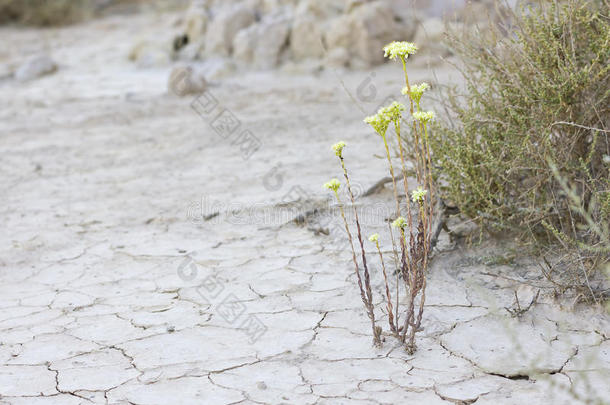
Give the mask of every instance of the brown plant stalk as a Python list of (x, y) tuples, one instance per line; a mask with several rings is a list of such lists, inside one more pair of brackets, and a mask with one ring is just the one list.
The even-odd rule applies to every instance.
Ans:
[(372, 292), (370, 284), (370, 275), (367, 264), (366, 258), (366, 254), (362, 237), (361, 228), (357, 210), (347, 170), (345, 166), (343, 157), (341, 154), (339, 157), (343, 171), (344, 177), (346, 181), (346, 185), (350, 198), (354, 212), (357, 231), (357, 235), (361, 250), (361, 254), (364, 271), (364, 285), (366, 293), (366, 297), (365, 306), (372, 325), (374, 345), (381, 346), (381, 328), (376, 327)]
[(381, 250), (377, 238), (370, 240), (374, 241), (379, 255), (382, 266), (382, 270), (384, 279), (387, 302), (388, 320), (391, 331), (396, 334), (397, 332), (397, 326), (394, 322), (393, 308), (389, 285), (386, 268)]

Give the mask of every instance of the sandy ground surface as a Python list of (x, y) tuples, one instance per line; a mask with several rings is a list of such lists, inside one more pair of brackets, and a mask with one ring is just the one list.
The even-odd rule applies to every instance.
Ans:
[[(329, 145), (340, 139), (347, 142), (346, 157), (358, 190), (365, 190), (386, 174), (380, 142), (361, 121), (400, 86), (398, 65), (389, 65), (366, 72), (325, 72), (320, 75), (299, 75), (276, 72), (244, 74), (216, 81), (201, 98), (175, 96), (167, 93), (168, 68), (136, 69), (126, 58), (135, 36), (155, 33), (159, 16), (111, 18), (61, 30), (0, 29), (6, 63), (47, 48), (61, 66), (55, 74), (22, 84), (6, 78), (0, 82), (0, 217), (4, 230), (0, 235), (0, 404), (383, 404), (415, 403), (546, 404), (602, 403), (609, 397), (610, 321), (593, 308), (565, 309), (542, 293), (538, 303), (518, 319), (502, 308), (513, 306), (515, 290), (526, 304), (542, 284), (530, 259), (497, 260), (507, 252), (491, 241), (476, 249), (456, 248), (444, 234), (431, 267), (422, 332), (418, 333), (418, 351), (410, 357), (390, 335), (381, 349), (372, 348), (369, 323), (362, 309), (348, 252), (336, 215), (324, 216), (331, 211), (321, 183), (341, 174)], [(360, 197), (357, 204), (388, 214), (391, 191), (385, 190), (370, 197)], [(379, 321), (385, 323), (379, 273), (373, 276)], [(366, 220), (365, 234), (386, 229), (373, 213)], [(302, 225), (290, 222), (296, 215), (318, 208)], [(433, 80), (428, 70), (414, 69), (413, 80)], [(450, 83), (451, 70), (438, 67), (439, 80)]]

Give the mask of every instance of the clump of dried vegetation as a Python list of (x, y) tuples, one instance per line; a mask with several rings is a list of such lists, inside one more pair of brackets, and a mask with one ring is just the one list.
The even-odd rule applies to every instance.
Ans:
[[(363, 120), (371, 126), (383, 142), (393, 187), (396, 210), (389, 232), (396, 271), (396, 288), (391, 290), (378, 233), (367, 238), (374, 244), (380, 259), (385, 287), (386, 306), (390, 333), (404, 344), (408, 353), (416, 351), (415, 332), (420, 329), (425, 301), (426, 276), (431, 250), (432, 224), (435, 213), (435, 195), (433, 182), (428, 128), (435, 116), (433, 111), (422, 111), (421, 99), (428, 86), (424, 83), (417, 85), (410, 84), (407, 69), (407, 58), (418, 50), (414, 44), (406, 42), (394, 42), (384, 47), (385, 56), (401, 62), (405, 83), (402, 93), (407, 97), (409, 107), (397, 102), (382, 108), (374, 115)], [(360, 294), (367, 314), (371, 321), (374, 345), (380, 346), (382, 341), (382, 328), (376, 321), (365, 244), (343, 153), (346, 143), (340, 142), (332, 146), (339, 159), (354, 215), (355, 226), (361, 261), (357, 255), (352, 231), (338, 193), (340, 182), (335, 178), (324, 185), (335, 193), (351, 249), (353, 262)], [(393, 128), (399, 149), (401, 177), (395, 172), (388, 143), (388, 137), (393, 137), (388, 129)], [(414, 156), (413, 166), (418, 187), (409, 191), (406, 156)], [(399, 299), (401, 280), (406, 297), (404, 301), (405, 310), (401, 321), (401, 303)], [(407, 144), (402, 143), (407, 132), (412, 141)], [(396, 181), (403, 180), (404, 191), (400, 191)], [(406, 129), (400, 127), (405, 121), (408, 125)], [(410, 113), (403, 117), (406, 110)], [(392, 228), (397, 234), (395, 239)]]
[(513, 11), (507, 7), (501, 9), (502, 23), (466, 34), (449, 34), (449, 43), (461, 60), (460, 68), (466, 83), (466, 90), (450, 89), (446, 95), (452, 120), (439, 123), (431, 143), (437, 176), (444, 199), (491, 232), (513, 233), (543, 259), (544, 275), (555, 284), (557, 292), (575, 291), (577, 296), (597, 301), (608, 297), (608, 290), (599, 271), (607, 265), (610, 254), (610, 4), (608, 0), (544, 0)]

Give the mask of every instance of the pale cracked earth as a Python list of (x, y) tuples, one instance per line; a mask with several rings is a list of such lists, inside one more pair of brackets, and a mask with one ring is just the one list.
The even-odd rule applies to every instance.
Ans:
[[(372, 348), (369, 323), (363, 312), (347, 248), (336, 230), (337, 218), (324, 222), (326, 196), (320, 184), (340, 172), (328, 145), (342, 138), (349, 144), (345, 154), (358, 188), (366, 189), (385, 174), (381, 143), (360, 120), (373, 109), (400, 86), (398, 66), (390, 65), (367, 72), (326, 72), (317, 76), (282, 72), (241, 75), (217, 80), (209, 93), (240, 120), (242, 126), (262, 141), (262, 146), (244, 161), (241, 147), (214, 132), (208, 121), (190, 109), (192, 97), (179, 98), (166, 92), (167, 67), (138, 70), (125, 59), (135, 35), (159, 35), (162, 20), (158, 15), (108, 19), (70, 28), (42, 31), (1, 28), (3, 64), (47, 48), (60, 65), (57, 73), (23, 84), (7, 78), (0, 80), (1, 205), (0, 302), (0, 404), (405, 404), (552, 404), (603, 403), (609, 396), (610, 322), (604, 313), (592, 307), (571, 307), (552, 300), (531, 259), (495, 260), (506, 252), (491, 241), (476, 249), (455, 248), (444, 233), (430, 270), (423, 329), (418, 334), (418, 351), (410, 357), (389, 335), (381, 349)], [(513, 305), (515, 289), (526, 304), (541, 286), (539, 302), (520, 318), (512, 318), (503, 307)], [(357, 202), (387, 207), (392, 192), (385, 190)], [(385, 323), (377, 270), (374, 277), (378, 317)], [(290, 221), (294, 215), (320, 208), (300, 225)], [(367, 233), (386, 229), (379, 221), (369, 220)], [(420, 65), (414, 79), (434, 79)], [(450, 70), (439, 67), (439, 80), (449, 82)]]

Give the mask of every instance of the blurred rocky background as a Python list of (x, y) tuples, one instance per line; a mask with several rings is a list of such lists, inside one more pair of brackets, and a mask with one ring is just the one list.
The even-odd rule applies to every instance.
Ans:
[[(486, 0), (473, 1), (459, 0), (323, 0), (193, 0), (180, 20), (178, 33), (173, 38), (173, 58), (189, 61), (214, 59), (216, 65), (230, 64), (228, 68), (269, 69), (281, 66), (288, 69), (300, 64), (310, 68), (335, 67), (366, 68), (385, 62), (380, 50), (385, 44), (394, 40), (407, 40), (434, 46), (421, 49), (442, 57), (447, 51), (438, 52), (446, 22), (453, 24), (471, 24), (478, 21), (471, 16), (477, 16), (484, 20), (493, 12), (492, 1)], [(140, 56), (136, 50), (132, 56), (137, 61)]]
[[(172, 68), (170, 79), (187, 75), (190, 86), (184, 93), (200, 91), (206, 80), (215, 80), (243, 70), (266, 70), (279, 68), (288, 73), (312, 73), (325, 69), (365, 69), (384, 62), (382, 46), (397, 39), (416, 42), (421, 48), (417, 63), (434, 64), (452, 53), (442, 43), (445, 31), (467, 29), (477, 25), (485, 26), (497, 11), (492, 0), (181, 0), (174, 1), (112, 0), (0, 0), (0, 24), (25, 25), (42, 27), (71, 24), (105, 16), (150, 13), (164, 16), (155, 21), (155, 26), (123, 40), (129, 42), (130, 49), (125, 56), (139, 68)], [(38, 53), (17, 66), (3, 68), (0, 76), (12, 75), (20, 81), (56, 71), (57, 65), (50, 52)]]
[[(449, 51), (442, 44), (443, 32), (449, 26), (455, 29), (461, 29), (478, 23), (487, 24), (488, 17), (495, 12), (492, 0), (191, 0), (166, 1), (119, 0), (0, 0), (0, 23), (46, 26), (68, 24), (107, 15), (137, 13), (146, 11), (163, 12), (171, 16), (167, 26), (159, 26), (155, 33), (127, 39), (134, 42), (127, 57), (140, 67), (169, 66), (178, 61), (189, 63), (196, 69), (203, 69), (213, 80), (241, 69), (262, 70), (277, 68), (308, 72), (326, 68), (340, 68), (363, 69), (385, 62), (380, 50), (384, 44), (396, 40), (409, 40), (419, 44), (426, 63), (434, 63), (436, 59), (449, 56)], [(52, 69), (46, 60), (46, 70)]]

